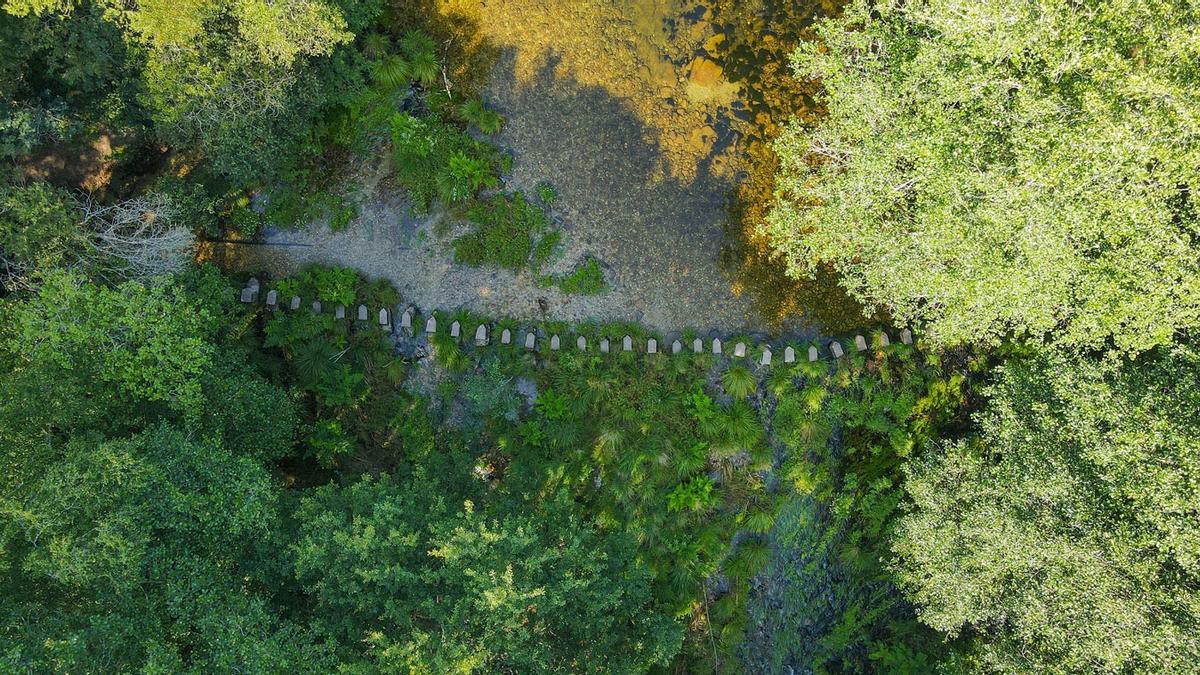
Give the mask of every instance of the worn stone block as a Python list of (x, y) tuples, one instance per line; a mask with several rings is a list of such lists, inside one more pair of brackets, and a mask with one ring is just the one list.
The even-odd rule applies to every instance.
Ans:
[(703, 341), (699, 338), (693, 339), (692, 347), (694, 353), (698, 354), (703, 352)]
[(808, 349), (808, 358), (810, 362), (816, 362), (819, 358), (819, 354), (817, 346), (810, 346)]
[(344, 320), (345, 316), (346, 308), (342, 305), (337, 305), (335, 308), (335, 319), (340, 320)]
[(628, 352), (632, 351), (633, 345), (631, 336), (626, 335), (623, 339), (623, 351)]
[(380, 325), (390, 327), (389, 311), (385, 308), (380, 308), (378, 315), (378, 320)]
[(450, 327), (450, 336), (455, 339), (459, 338), (461, 334), (461, 326), (459, 321), (453, 321)]
[(427, 319), (425, 326), (425, 332), (428, 334), (432, 334), (436, 333), (437, 329), (437, 323), (436, 316), (432, 315)]
[(787, 346), (784, 351), (784, 361), (786, 364), (795, 363), (795, 351), (793, 347)]
[(407, 308), (401, 313), (400, 322), (400, 328), (406, 333), (411, 336), (413, 335), (412, 311), (411, 308)]
[(501, 334), (501, 344), (506, 345), (511, 344), (512, 336), (510, 329), (504, 329)]
[(368, 321), (368, 308), (364, 305), (359, 305), (357, 312), (357, 319), (360, 321)]
[(647, 342), (647, 354), (657, 354), (657, 341), (651, 337)]
[(247, 287), (242, 289), (240, 293), (240, 301), (243, 303), (250, 303), (254, 302), (255, 298), (256, 292), (255, 290)]
[(278, 291), (273, 289), (268, 292), (266, 298), (266, 304), (273, 309), (278, 305)]
[(722, 354), (722, 344), (720, 338), (714, 338), (712, 342), (712, 354), (717, 355)]
[(256, 294), (260, 289), (260, 283), (258, 279), (252, 276), (247, 282), (247, 288), (252, 289)]
[(881, 330), (879, 334), (879, 345), (883, 347), (887, 347), (891, 345), (890, 338), (886, 331)]
[(299, 296), (293, 296), (290, 301), (290, 310), (298, 310), (301, 304), (301, 300)]
[(830, 350), (834, 357), (839, 359), (844, 356), (844, 352), (842, 347), (840, 343), (836, 341), (830, 342)]
[(746, 354), (746, 344), (742, 342), (735, 343), (734, 352), (734, 356), (738, 358), (743, 358)]
[(610, 341), (606, 338), (602, 338), (599, 344), (599, 348), (602, 353), (609, 353), (610, 349)]
[(587, 351), (587, 339), (583, 336), (578, 336), (576, 341), (577, 349), (580, 351)]
[(772, 359), (772, 351), (768, 348), (764, 348), (762, 354), (760, 363), (764, 366), (771, 365)]
[(680, 341), (677, 340), (672, 343), (671, 349), (671, 353), (674, 355), (679, 354), (682, 350), (682, 345)]
[(854, 339), (857, 351), (866, 351), (868, 347), (866, 339), (861, 335), (857, 335)]
[(904, 344), (909, 345), (913, 344), (912, 332), (908, 329), (903, 329), (900, 334), (901, 342)]
[(552, 351), (556, 351), (560, 349), (560, 339), (558, 335), (552, 335), (550, 339), (550, 348)]
[(536, 345), (536, 337), (533, 332), (529, 332), (526, 336), (524, 345), (527, 350), (534, 350)]
[(488, 343), (487, 332), (487, 328), (485, 324), (480, 324), (475, 333), (475, 344), (478, 346), (484, 346)]
[(321, 313), (322, 309), (322, 303), (318, 300), (314, 300), (311, 305), (311, 308), (314, 313)]

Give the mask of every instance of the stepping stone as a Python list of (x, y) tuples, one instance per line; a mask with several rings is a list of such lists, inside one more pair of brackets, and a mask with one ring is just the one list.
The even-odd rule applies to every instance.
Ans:
[(867, 350), (867, 342), (865, 338), (861, 335), (857, 335), (855, 338), (855, 345), (857, 350), (861, 352)]
[(357, 312), (357, 319), (360, 321), (368, 321), (368, 308), (364, 305), (359, 305)]
[(425, 327), (425, 332), (428, 334), (432, 334), (436, 333), (437, 327), (437, 323), (436, 316), (431, 315), (426, 322)]
[(319, 314), (322, 310), (322, 306), (319, 300), (314, 300), (311, 305), (312, 311)]
[(881, 347), (887, 347), (891, 345), (890, 338), (886, 331), (881, 330), (879, 334), (879, 342)]
[(608, 338), (602, 338), (599, 344), (600, 351), (603, 353), (609, 353), (610, 348), (610, 344)]
[(772, 359), (772, 351), (768, 348), (764, 348), (762, 354), (760, 363), (764, 366), (768, 366), (771, 365)]
[(459, 321), (454, 321), (450, 327), (450, 336), (455, 339), (459, 338), (461, 334), (461, 326)]
[(734, 357), (741, 358), (745, 357), (746, 351), (746, 345), (742, 342), (737, 342), (734, 348)]
[(712, 342), (712, 354), (717, 355), (722, 353), (722, 344), (720, 338), (714, 338)]
[(698, 338), (693, 340), (692, 348), (694, 353), (698, 354), (703, 352), (703, 341)]
[(808, 349), (808, 357), (810, 362), (814, 362), (818, 360), (819, 356), (818, 349), (816, 346), (810, 346)]
[(680, 353), (682, 349), (682, 345), (680, 341), (677, 340), (672, 343), (671, 352), (673, 356)]
[(623, 339), (623, 351), (628, 352), (632, 351), (633, 347), (632, 344), (632, 340), (631, 336), (626, 335)]
[(647, 354), (657, 354), (657, 341), (652, 338), (647, 341)]
[(838, 359), (842, 358), (844, 356), (844, 352), (842, 347), (838, 341), (834, 341), (830, 343), (830, 349), (834, 357)]
[(400, 328), (406, 332), (409, 336), (413, 336), (412, 316), (410, 308), (406, 308), (401, 314), (400, 323)]
[(553, 351), (558, 351), (560, 347), (560, 339), (558, 335), (553, 335), (550, 340), (550, 349)]
[(266, 304), (273, 309), (278, 305), (278, 294), (277, 290), (272, 290), (268, 291), (266, 298)]
[(477, 329), (475, 333), (475, 342), (476, 346), (485, 346), (488, 340), (487, 335), (487, 327), (485, 324), (481, 324)]
[(911, 331), (908, 329), (903, 329), (900, 334), (900, 338), (902, 343), (910, 346), (913, 342)]
[(510, 329), (503, 329), (501, 336), (501, 342), (503, 345), (507, 345), (511, 344), (512, 337)]
[(587, 351), (587, 339), (583, 336), (579, 336), (576, 341), (577, 349), (580, 351)]
[(290, 301), (290, 310), (298, 310), (301, 304), (301, 300), (299, 296), (293, 296)]
[(378, 316), (379, 324), (384, 327), (387, 332), (391, 332), (391, 323), (390, 323), (388, 310), (385, 308), (380, 308)]
[(525, 348), (528, 350), (535, 350), (535, 335), (532, 331), (526, 334), (525, 343)]
[(335, 319), (340, 320), (344, 320), (346, 308), (342, 305), (337, 305), (335, 308)]
[(784, 362), (788, 364), (795, 362), (795, 351), (793, 347), (787, 346), (784, 351)]
[(240, 301), (243, 303), (251, 303), (255, 300), (256, 290), (248, 287), (241, 289), (240, 296)]

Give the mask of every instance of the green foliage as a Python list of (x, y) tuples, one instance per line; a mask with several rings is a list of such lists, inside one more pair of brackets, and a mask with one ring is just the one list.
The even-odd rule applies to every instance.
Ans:
[(1096, 348), (1110, 341), (1129, 353), (1168, 343), (1177, 330), (1194, 325), (1200, 301), (1186, 290), (1200, 285), (1196, 208), (1198, 144), (1177, 141), (1195, 136), (1200, 103), (1193, 94), (1200, 68), (1190, 54), (1197, 17), (1169, 2), (1127, 2), (1086, 8), (1061, 0), (1031, 5), (1013, 0), (978, 4), (934, 3), (884, 5), (857, 0), (838, 17), (819, 24), (817, 41), (802, 43), (794, 58), (797, 75), (821, 80), (828, 115), (815, 125), (796, 121), (778, 143), (781, 201), (770, 221), (771, 236), (797, 275), (832, 262), (850, 291), (869, 306), (883, 306), (903, 323), (925, 324), (922, 337), (932, 344), (993, 343), (1010, 334)]
[(712, 481), (706, 477), (697, 477), (679, 485), (667, 495), (667, 507), (670, 512), (690, 511), (701, 512), (711, 509), (716, 500)]
[(471, 99), (458, 107), (458, 116), (465, 122), (476, 127), (482, 134), (494, 135), (502, 129), (505, 119), (497, 113), (485, 107), (481, 100)]
[(527, 201), (520, 192), (510, 195), (498, 195), (486, 201), (474, 204), (467, 210), (467, 216), (476, 226), (474, 230), (456, 239), (454, 245), (456, 260), (472, 266), (491, 265), (517, 271), (529, 266), (535, 239), (546, 233), (551, 227), (544, 211)]
[(603, 270), (596, 258), (588, 257), (583, 264), (569, 274), (558, 279), (556, 283), (561, 291), (566, 294), (593, 295), (603, 293), (609, 288), (605, 280)]
[(557, 202), (558, 198), (558, 194), (554, 187), (549, 183), (545, 182), (541, 182), (536, 187), (536, 193), (540, 201), (546, 206), (550, 206)]
[(462, 512), (451, 508), (437, 492), (428, 489), (432, 475), (406, 484), (391, 478), (359, 481), (344, 489), (328, 486), (305, 498), (296, 515), (303, 528), (295, 546), (297, 576), (316, 602), (323, 627), (351, 646), (365, 637), (387, 647), (366, 652), (382, 668), (413, 666), (542, 672), (642, 671), (654, 663), (665, 665), (678, 644), (679, 632), (666, 618), (647, 611), (650, 600), (647, 573), (635, 563), (629, 546), (620, 536), (601, 536), (566, 512), (563, 500), (550, 500), (540, 515), (485, 516), (468, 500)]
[(757, 380), (753, 374), (744, 367), (735, 365), (728, 368), (722, 376), (722, 383), (726, 393), (735, 398), (740, 399), (750, 396), (757, 392), (758, 388)]
[(80, 218), (68, 195), (43, 183), (33, 183), (26, 186), (13, 186), (0, 184), (0, 267), (0, 276), (5, 286), (18, 286), (26, 283), (31, 275), (39, 271), (44, 273), (69, 261), (72, 253), (78, 253), (83, 237), (79, 227)]
[(398, 184), (408, 189), (414, 211), (424, 213), (430, 209), (435, 198), (452, 203), (472, 199), (481, 188), (495, 185), (499, 171), (500, 155), (494, 148), (472, 138), (463, 130), (445, 121), (437, 113), (418, 118), (406, 113), (397, 113), (391, 119), (391, 134), (393, 149), (393, 166)]
[(945, 443), (909, 469), (907, 488), (915, 508), (901, 520), (894, 544), (899, 576), (924, 621), (949, 635), (972, 635), (968, 658), (991, 670), (1034, 669), (1167, 672), (1190, 668), (1198, 653), (1191, 637), (1197, 621), (1196, 581), (1200, 570), (1196, 476), (1200, 476), (1200, 426), (1200, 356), (1191, 345), (1178, 345), (1132, 363), (1116, 355), (1083, 358), (1048, 353), (1010, 360), (1000, 371), (998, 382), (988, 391), (989, 405), (978, 420), (983, 436), (973, 441)]

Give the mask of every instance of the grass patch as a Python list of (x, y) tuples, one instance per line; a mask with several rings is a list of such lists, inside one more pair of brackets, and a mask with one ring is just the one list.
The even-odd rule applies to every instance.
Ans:
[(588, 295), (595, 295), (607, 291), (609, 287), (605, 280), (603, 271), (596, 259), (588, 257), (583, 264), (569, 274), (558, 279), (556, 284), (562, 292), (569, 294)]

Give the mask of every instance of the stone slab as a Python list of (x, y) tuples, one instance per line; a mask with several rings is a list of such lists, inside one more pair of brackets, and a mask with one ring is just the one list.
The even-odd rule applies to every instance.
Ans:
[(427, 320), (425, 326), (425, 332), (428, 334), (432, 334), (436, 333), (437, 329), (437, 323), (436, 316), (431, 316)]
[(745, 343), (741, 342), (735, 343), (734, 352), (734, 357), (741, 358), (745, 357), (747, 348)]
[(671, 349), (671, 353), (674, 355), (679, 354), (682, 350), (682, 345), (680, 341), (677, 340), (672, 343)]
[(810, 346), (808, 349), (808, 358), (810, 362), (816, 362), (819, 358), (819, 352), (817, 346)]
[(342, 305), (337, 305), (335, 308), (335, 319), (340, 320), (345, 319), (346, 308)]
[(633, 351), (633, 345), (631, 336), (626, 335), (623, 339), (623, 351), (628, 352)]
[(789, 346), (784, 349), (784, 361), (786, 364), (795, 363), (795, 351), (793, 347)]
[(501, 334), (501, 344), (506, 345), (511, 344), (512, 336), (510, 329), (504, 329)]
[(610, 349), (610, 341), (606, 338), (602, 338), (599, 344), (599, 348), (602, 353), (609, 353)]
[(764, 366), (769, 366), (772, 362), (772, 353), (770, 349), (764, 348), (762, 354), (760, 363)]
[(830, 342), (830, 350), (834, 357), (838, 359), (842, 358), (844, 356), (844, 352), (842, 347), (840, 343), (836, 341)]
[(550, 349), (553, 351), (558, 351), (560, 348), (560, 339), (558, 335), (552, 335), (550, 339)]
[(290, 310), (298, 310), (301, 304), (301, 300), (299, 296), (293, 296), (290, 301)]
[(856, 335), (854, 339), (857, 351), (866, 351), (868, 347), (867, 342), (864, 336), (860, 335)]
[(717, 355), (722, 354), (722, 344), (720, 338), (714, 338), (712, 342), (712, 354)]
[(488, 340), (487, 335), (487, 327), (485, 324), (481, 324), (477, 329), (475, 333), (475, 344), (478, 346), (485, 346)]
[(587, 351), (587, 339), (583, 336), (578, 336), (576, 342), (577, 349), (580, 351)]
[(535, 349), (536, 343), (536, 337), (533, 332), (529, 332), (526, 336), (524, 345), (526, 349), (531, 350)]
[(703, 352), (703, 341), (699, 338), (693, 339), (692, 347), (694, 353), (698, 354)]
[(357, 312), (357, 319), (360, 321), (367, 321), (369, 315), (368, 308), (364, 305), (359, 305)]
[(647, 342), (647, 354), (657, 354), (657, 341), (651, 337)]

